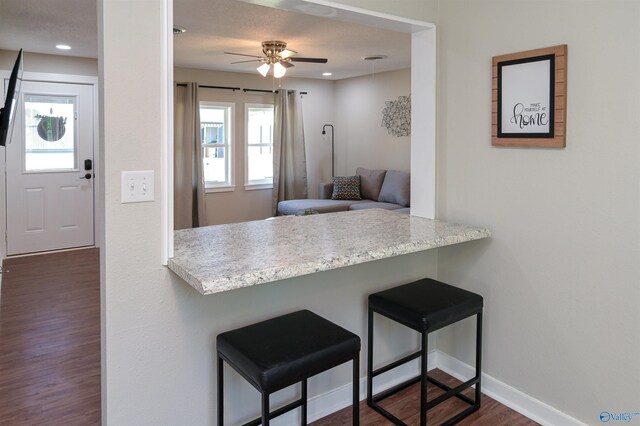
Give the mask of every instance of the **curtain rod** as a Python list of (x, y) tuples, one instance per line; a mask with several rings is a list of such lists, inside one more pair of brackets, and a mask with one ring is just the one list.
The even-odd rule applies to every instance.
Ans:
[[(219, 89), (237, 91), (241, 90), (246, 93), (247, 92), (275, 93), (279, 92), (277, 91), (268, 90), (262, 89), (250, 89), (237, 87), (221, 86), (198, 85), (199, 88), (214, 89)], [(177, 83), (177, 86), (186, 87), (186, 83)], [(305, 95), (309, 93), (305, 91), (301, 91), (300, 94)]]
[[(244, 93), (249, 92), (253, 92), (272, 93), (278, 93), (278, 90), (274, 91), (270, 90), (258, 89), (242, 89)], [(298, 92), (302, 95), (305, 95), (309, 93), (305, 91), (300, 91), (302, 92)], [(286, 89), (289, 90), (291, 89)]]
[[(233, 91), (241, 90), (241, 88), (239, 87), (218, 86), (200, 85), (198, 85), (199, 88), (218, 89), (232, 90)], [(185, 83), (177, 83), (177, 86), (185, 87), (188, 85)]]

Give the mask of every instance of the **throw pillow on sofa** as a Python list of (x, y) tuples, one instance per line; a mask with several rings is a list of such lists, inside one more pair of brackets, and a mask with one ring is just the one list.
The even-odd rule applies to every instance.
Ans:
[(386, 170), (371, 170), (363, 168), (357, 168), (356, 175), (360, 176), (360, 184), (361, 196), (363, 199), (367, 199), (377, 201), (379, 196), (382, 185), (386, 174)]
[(407, 172), (389, 170), (386, 173), (379, 196), (378, 201), (392, 203), (407, 207), (410, 205), (410, 174)]
[(361, 200), (360, 189), (360, 176), (338, 176), (332, 178), (333, 187), (333, 191), (331, 199), (336, 200)]

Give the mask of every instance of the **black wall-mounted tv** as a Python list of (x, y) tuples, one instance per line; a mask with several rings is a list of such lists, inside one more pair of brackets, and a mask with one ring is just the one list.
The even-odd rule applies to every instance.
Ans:
[(10, 137), (12, 132), (22, 79), (23, 67), (23, 51), (21, 48), (20, 50), (14, 66), (8, 84), (4, 106), (4, 108), (0, 109), (0, 146), (5, 146), (7, 141)]

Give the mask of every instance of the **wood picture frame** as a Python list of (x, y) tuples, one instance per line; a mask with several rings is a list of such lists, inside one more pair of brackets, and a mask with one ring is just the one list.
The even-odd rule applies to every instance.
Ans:
[(567, 44), (552, 47), (492, 57), (492, 146), (562, 148), (566, 147), (566, 105), (567, 83)]

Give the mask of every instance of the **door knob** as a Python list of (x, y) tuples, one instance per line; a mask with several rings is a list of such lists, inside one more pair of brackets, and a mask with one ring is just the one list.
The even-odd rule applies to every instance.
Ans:
[(79, 178), (82, 179), (86, 179), (88, 180), (92, 178), (92, 174), (91, 173), (87, 173), (82, 177)]

